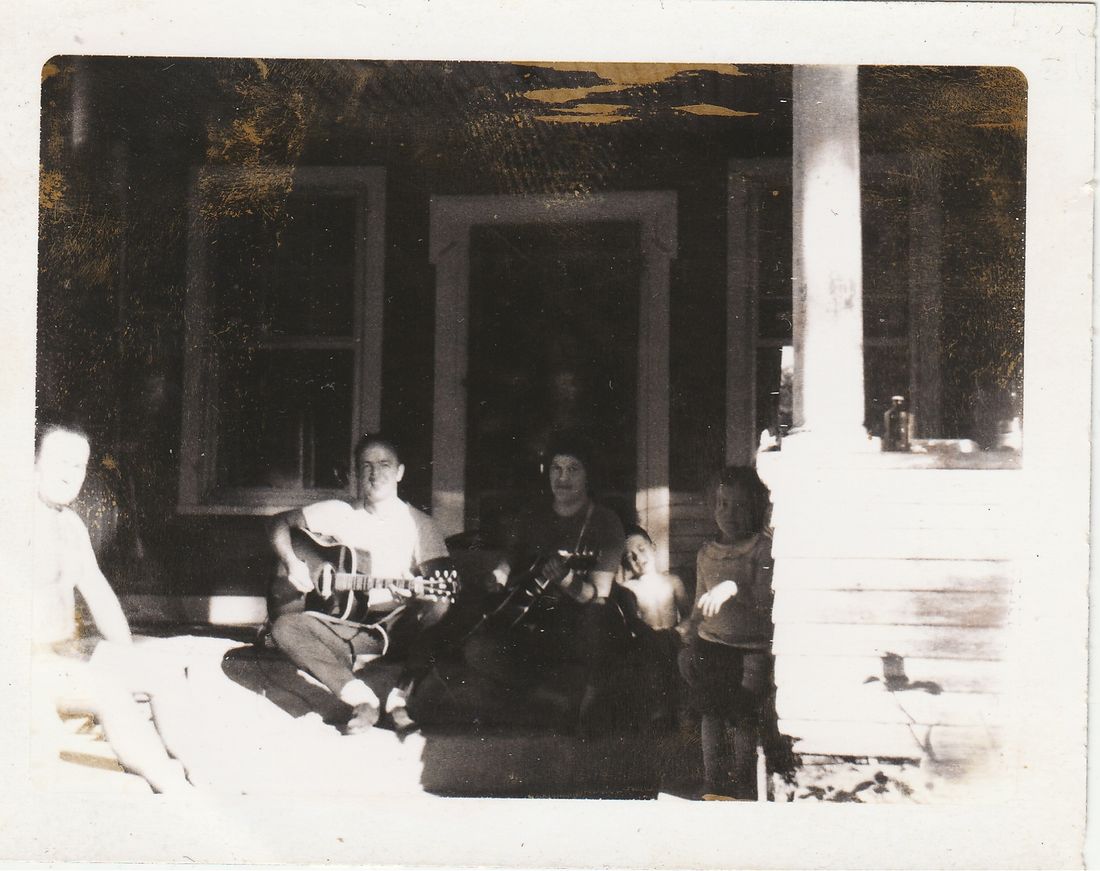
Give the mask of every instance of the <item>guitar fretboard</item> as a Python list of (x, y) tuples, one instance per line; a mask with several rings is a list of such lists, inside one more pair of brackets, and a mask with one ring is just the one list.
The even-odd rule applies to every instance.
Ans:
[(367, 591), (375, 589), (390, 589), (415, 590), (424, 585), (424, 578), (389, 578), (350, 573), (337, 573), (333, 575), (333, 586), (336, 591)]

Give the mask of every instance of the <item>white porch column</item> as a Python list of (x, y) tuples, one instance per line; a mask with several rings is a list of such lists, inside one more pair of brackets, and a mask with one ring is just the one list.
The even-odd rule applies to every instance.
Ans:
[(433, 408), (433, 518), (444, 535), (452, 535), (465, 529), (465, 505), (468, 339), (467, 317), (469, 270), (469, 232), (447, 233), (436, 227), (434, 212), (431, 260), (437, 269), (436, 301), (434, 401)]
[(839, 445), (866, 443), (864, 420), (860, 167), (857, 78), (857, 66), (795, 66), (793, 72), (793, 275), (795, 369), (794, 392), (794, 427), (812, 435), (813, 441)]

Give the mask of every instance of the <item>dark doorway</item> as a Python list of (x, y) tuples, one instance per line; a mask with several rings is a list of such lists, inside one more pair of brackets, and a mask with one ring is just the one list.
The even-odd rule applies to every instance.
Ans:
[(557, 429), (579, 429), (591, 439), (599, 455), (592, 481), (598, 495), (630, 519), (634, 509), (637, 456), (637, 375), (641, 258), (638, 225), (630, 223), (590, 222), (566, 225), (521, 225), (473, 228), (471, 244), (467, 461), (467, 523), (487, 531), (498, 530), (501, 517), (512, 516), (517, 505), (542, 487), (540, 460), (550, 434)]

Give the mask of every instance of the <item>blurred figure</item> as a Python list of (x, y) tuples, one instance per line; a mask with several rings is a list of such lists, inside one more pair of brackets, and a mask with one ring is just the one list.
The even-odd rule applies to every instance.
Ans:
[(756, 748), (760, 737), (761, 712), (771, 686), (772, 594), (771, 536), (765, 526), (769, 503), (768, 491), (752, 468), (731, 466), (722, 471), (713, 489), (713, 507), (717, 536), (701, 546), (697, 558), (697, 587), (688, 646), (680, 653), (680, 670), (691, 691), (693, 705), (701, 715), (701, 732), (706, 794), (739, 799), (755, 799)]
[[(35, 482), (37, 496), (34, 512), (34, 619), (32, 667), (32, 695), (36, 724), (49, 733), (58, 731), (58, 712), (94, 714), (123, 767), (143, 777), (157, 793), (184, 792), (192, 789), (182, 766), (171, 758), (166, 747), (164, 706), (184, 691), (183, 675), (151, 674), (147, 655), (136, 656), (130, 629), (117, 598), (98, 565), (85, 524), (70, 507), (82, 489), (91, 452), (88, 437), (79, 427), (48, 422), (40, 424), (36, 435)], [(81, 594), (103, 639), (88, 658), (84, 656), (77, 636), (75, 590)], [(134, 698), (135, 691), (150, 695), (155, 725)]]

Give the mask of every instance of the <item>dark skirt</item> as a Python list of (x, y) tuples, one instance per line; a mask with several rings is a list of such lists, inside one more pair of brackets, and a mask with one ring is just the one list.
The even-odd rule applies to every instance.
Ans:
[(689, 700), (693, 708), (702, 714), (720, 716), (732, 719), (757, 715), (771, 688), (772, 657), (768, 652), (750, 648), (742, 648), (708, 641), (695, 636), (679, 654), (680, 672), (689, 689)]

